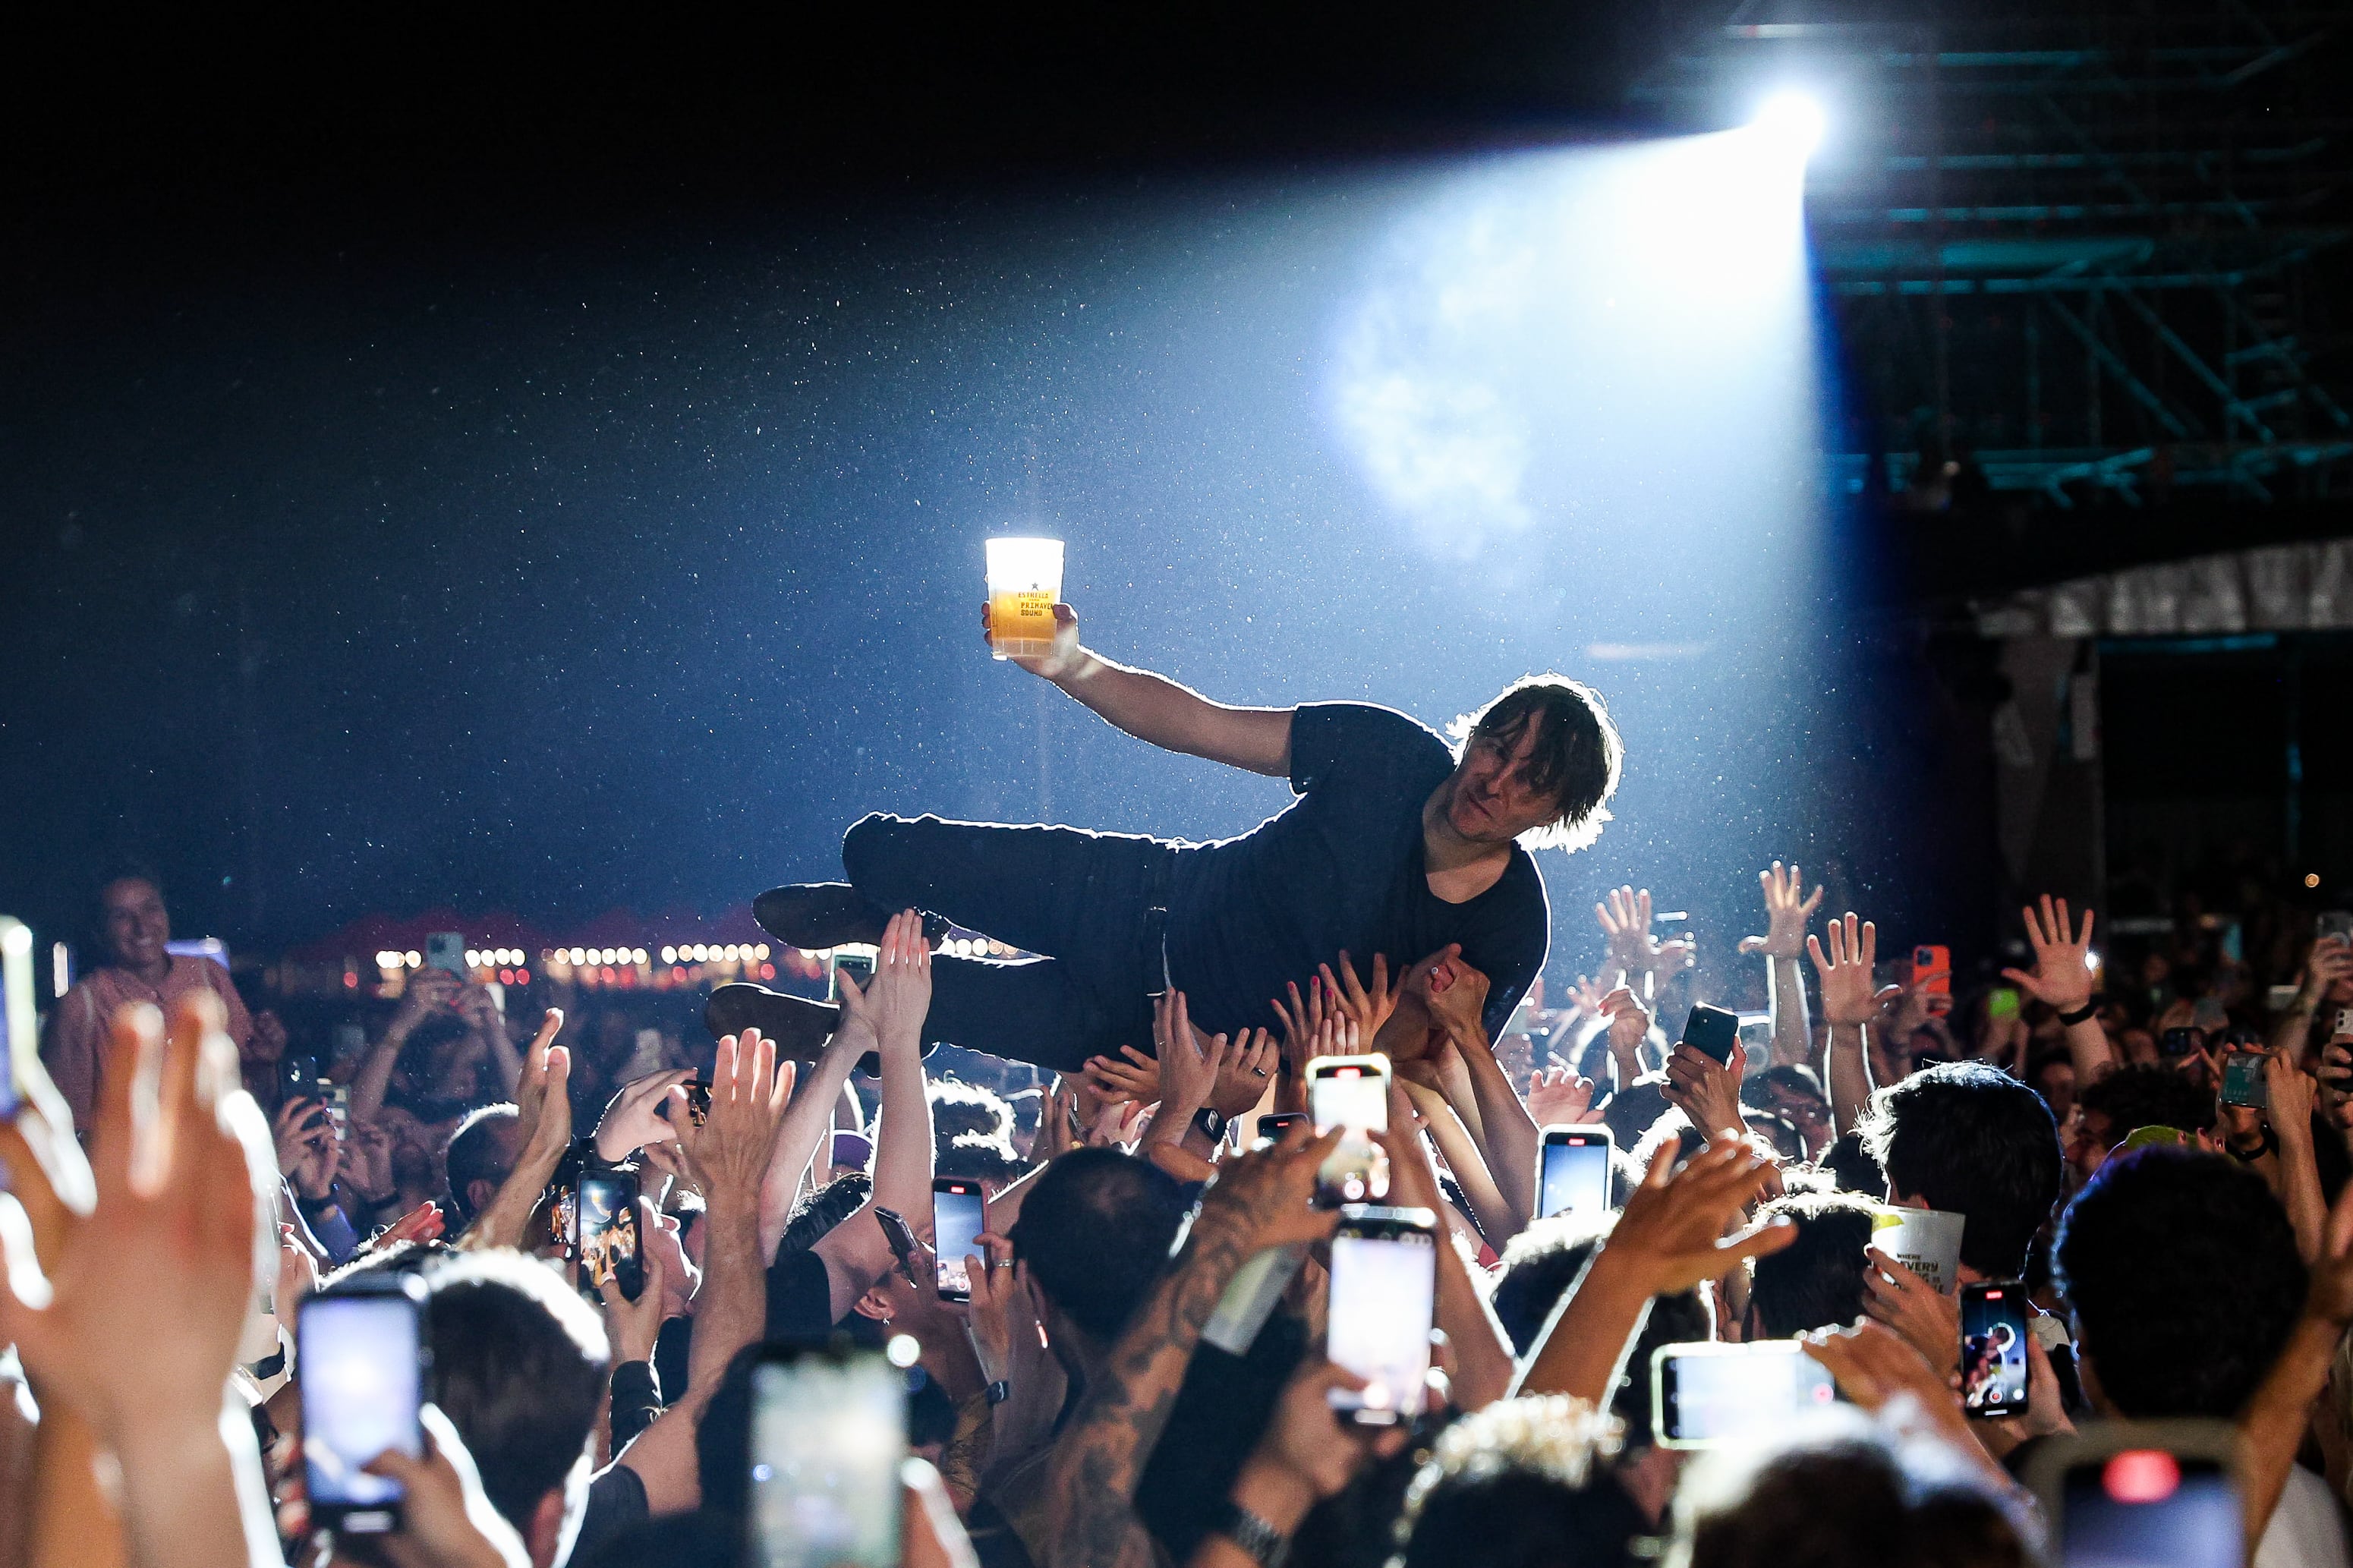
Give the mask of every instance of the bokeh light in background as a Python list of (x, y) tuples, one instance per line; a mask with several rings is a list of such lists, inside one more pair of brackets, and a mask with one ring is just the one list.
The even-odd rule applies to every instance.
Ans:
[[(836, 873), (841, 827), (874, 807), (1209, 837), (1244, 829), (1288, 799), (1281, 784), (1150, 752), (982, 650), (980, 542), (990, 532), (1048, 531), (1071, 542), (1066, 586), (1097, 647), (1237, 702), (1370, 698), (1440, 724), (1526, 670), (1558, 668), (1597, 683), (1629, 731), (1631, 762), (1615, 826), (1586, 855), (1544, 858), (1568, 969), (1596, 951), (1588, 906), (1599, 887), (1632, 879), (1728, 930), (1749, 917), (1757, 855), (1810, 853), (1799, 792), (1826, 738), (1808, 707), (1823, 593), (1817, 356), (1802, 247), (1802, 151), (1755, 130), (1385, 167), (1136, 185), (1048, 201), (999, 195), (915, 210), (770, 214), (454, 263), (385, 252), (264, 290), (216, 279), (166, 321), (57, 316), (48, 353), (137, 361), (142, 379), (68, 378), (23, 436), (24, 509), (69, 519), (75, 553), (45, 566), (120, 656), (37, 688), (66, 716), (132, 685), (213, 742), (240, 700), (223, 672), (252, 669), (250, 775), (216, 746), (168, 779), (144, 772), (175, 719), (91, 763), (106, 789), (38, 803), (35, 842), (170, 844), (237, 886), (178, 877), (185, 926), (293, 938), (369, 908), (511, 907), (539, 919), (729, 905), (777, 880)], [(19, 855), (29, 884), (74, 875)]]

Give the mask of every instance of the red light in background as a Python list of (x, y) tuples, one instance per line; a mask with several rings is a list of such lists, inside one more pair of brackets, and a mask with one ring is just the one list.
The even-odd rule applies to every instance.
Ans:
[(358, 984), (358, 977), (355, 973), (347, 971), (343, 976), (343, 983), (347, 988), (356, 988)]
[(685, 982), (688, 977), (686, 967), (680, 965), (672, 965), (671, 974), (674, 981), (681, 983)]
[(2109, 1498), (2118, 1503), (2147, 1504), (2163, 1501), (2177, 1490), (2180, 1479), (2179, 1468), (2173, 1456), (2162, 1450), (2129, 1450), (2114, 1455), (2104, 1467), (2103, 1484)]
[(770, 963), (764, 963), (759, 965), (760, 978), (766, 980), (776, 979), (776, 972), (775, 965)]
[(516, 976), (515, 984), (528, 986), (531, 983), (531, 974), (527, 969), (519, 969), (515, 973)]

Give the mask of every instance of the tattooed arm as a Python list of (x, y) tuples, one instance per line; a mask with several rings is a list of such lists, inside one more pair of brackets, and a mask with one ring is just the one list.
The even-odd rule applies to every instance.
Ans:
[(1149, 1538), (1132, 1510), (1135, 1487), (1169, 1415), (1203, 1326), (1240, 1265), (1259, 1249), (1329, 1237), (1338, 1212), (1311, 1207), (1315, 1169), (1338, 1142), (1339, 1131), (1309, 1142), (1305, 1129), (1294, 1127), (1276, 1147), (1227, 1163), (1206, 1198), (1185, 1247), (1114, 1348), (1101, 1377), (1090, 1387), (1071, 1426), (1055, 1444), (1046, 1484), (1046, 1514), (1063, 1522), (1040, 1568), (1146, 1568), (1154, 1561)]

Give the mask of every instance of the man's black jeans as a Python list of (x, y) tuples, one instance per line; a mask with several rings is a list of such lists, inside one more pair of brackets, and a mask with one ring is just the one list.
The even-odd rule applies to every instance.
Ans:
[(1152, 1052), (1150, 996), (1164, 985), (1159, 943), (1147, 939), (1148, 910), (1166, 904), (1176, 847), (1160, 839), (1057, 826), (970, 823), (876, 813), (854, 824), (844, 837), (842, 862), (857, 891), (889, 910), (920, 908), (1045, 959), (1011, 963), (936, 956), (926, 1037), (1063, 1072), (1126, 1044)]

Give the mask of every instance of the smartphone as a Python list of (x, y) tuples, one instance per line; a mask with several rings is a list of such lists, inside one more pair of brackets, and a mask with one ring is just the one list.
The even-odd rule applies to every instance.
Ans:
[(913, 1261), (916, 1247), (915, 1237), (902, 1215), (892, 1209), (876, 1204), (873, 1212), (897, 1260), (899, 1268), (911, 1286), (921, 1287)]
[(1269, 1142), (1277, 1141), (1292, 1127), (1308, 1121), (1308, 1113), (1300, 1111), (1269, 1112), (1260, 1116), (1257, 1122), (1257, 1136)]
[(827, 998), (830, 1002), (838, 1002), (840, 994), (839, 984), (840, 975), (846, 971), (861, 991), (871, 985), (875, 970), (877, 955), (873, 949), (842, 948), (834, 950), (828, 963)]
[(2268, 1096), (2264, 1072), (2267, 1053), (2257, 1051), (2233, 1052), (2225, 1058), (2220, 1097), (2221, 1103), (2243, 1107), (2268, 1108)]
[(1792, 1341), (1761, 1341), (1745, 1343), (1692, 1342), (1659, 1346), (1652, 1357), (1653, 1425), (1657, 1443), (1668, 1448), (1694, 1449), (1771, 1435), (1807, 1411), (1827, 1407), (1836, 1396), (1831, 1374)]
[(2021, 1007), (2021, 993), (2013, 987), (1996, 987), (1988, 993), (1986, 1009), (1988, 1018), (1994, 1022), (2005, 1022), (2019, 1016)]
[(1960, 1361), (1964, 1409), (1970, 1416), (1992, 1418), (2022, 1415), (2027, 1411), (2029, 1395), (2029, 1357), (2026, 1337), (2030, 1331), (2027, 1293), (2017, 1282), (1965, 1284), (1960, 1292)]
[(2169, 1058), (2178, 1058), (2187, 1057), (2196, 1052), (2201, 1046), (2200, 1031), (2190, 1026), (2169, 1027), (2162, 1032), (2159, 1042), (2160, 1055)]
[(636, 1300), (643, 1289), (643, 1265), (638, 1218), (638, 1183), (635, 1173), (625, 1171), (582, 1173), (577, 1184), (577, 1225), (583, 1283), (592, 1293), (610, 1279), (627, 1300)]
[(2316, 938), (2335, 936), (2353, 943), (2353, 910), (2325, 910), (2317, 916)]
[(37, 1049), (31, 930), (11, 917), (0, 916), (0, 1117), (13, 1116), (21, 1103), (19, 1053), (30, 1059)]
[(1912, 984), (1923, 996), (1927, 1012), (1932, 1016), (1943, 1016), (1950, 1013), (1953, 1004), (1952, 988), (1952, 965), (1949, 949), (1942, 945), (1920, 945), (1914, 948), (1912, 953)]
[(324, 1078), (318, 1078), (314, 1084), (317, 1098), (324, 1104), (339, 1133), (349, 1125), (350, 1088)]
[(425, 1297), (422, 1283), (410, 1275), (380, 1271), (355, 1277), (303, 1300), (298, 1310), (296, 1335), (307, 1490), (313, 1522), (343, 1534), (378, 1534), (399, 1530), (404, 1489), (399, 1482), (367, 1472), (362, 1468), (389, 1449), (420, 1457), (424, 1439), (419, 1416), (431, 1348), (424, 1331)]
[(986, 1253), (974, 1239), (987, 1229), (985, 1196), (979, 1181), (961, 1178), (938, 1178), (933, 1182), (937, 1293), (944, 1300), (965, 1302), (971, 1300), (971, 1285), (965, 1263), (968, 1256), (981, 1257), (986, 1266)]
[(753, 1369), (747, 1450), (750, 1483), (744, 1561), (760, 1568), (897, 1568), (901, 1560), (902, 1467), (907, 1455), (907, 1376), (880, 1351), (769, 1344)]
[(1326, 1350), (1330, 1361), (1366, 1381), (1362, 1390), (1335, 1389), (1330, 1395), (1331, 1405), (1362, 1425), (1391, 1425), (1418, 1418), (1424, 1411), (1435, 1298), (1437, 1218), (1429, 1209), (1345, 1205), (1331, 1245)]
[(465, 962), (466, 940), (461, 932), (428, 932), (425, 940), (424, 966), (448, 971), (462, 981), (470, 979), (470, 972)]
[(1692, 1009), (1681, 1042), (1694, 1047), (1718, 1062), (1728, 1064), (1738, 1039), (1739, 1017), (1736, 1013), (1700, 1003)]
[(2219, 1421), (2089, 1422), (2078, 1434), (2055, 1436), (2040, 1446), (2027, 1465), (2026, 1480), (2042, 1500), (2052, 1530), (2053, 1561), (2066, 1568), (2084, 1568), (2125, 1563), (2163, 1563), (2173, 1568), (2240, 1568), (2245, 1559), (2242, 1500), (2236, 1470), (2235, 1431)]
[(2336, 1016), (2334, 1034), (2335, 1037), (2343, 1037), (2353, 1038), (2353, 1007), (2339, 1008)]
[(1614, 1136), (1606, 1125), (1547, 1126), (1542, 1132), (1538, 1177), (1538, 1215), (1542, 1217), (1566, 1213), (1591, 1215), (1605, 1213), (1611, 1207)]
[(1339, 1143), (1318, 1170), (1315, 1200), (1317, 1206), (1329, 1207), (1386, 1197), (1388, 1184), (1386, 1154), (1368, 1133), (1386, 1131), (1390, 1068), (1387, 1055), (1376, 1053), (1351, 1057), (1321, 1057), (1307, 1064), (1309, 1112), (1318, 1137), (1336, 1127), (1346, 1130)]

